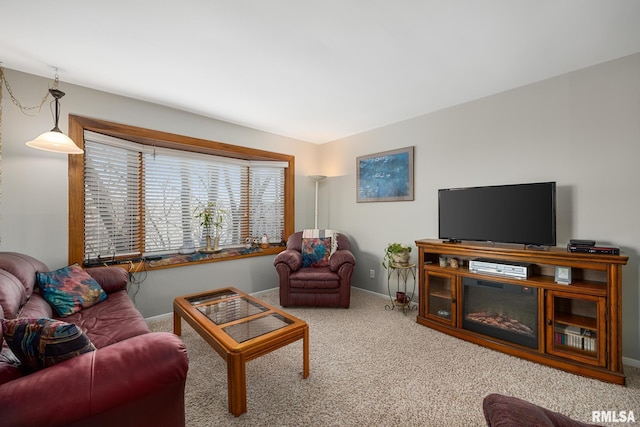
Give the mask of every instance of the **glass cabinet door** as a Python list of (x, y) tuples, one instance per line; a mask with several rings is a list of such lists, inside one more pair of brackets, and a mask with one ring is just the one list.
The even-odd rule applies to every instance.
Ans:
[(605, 351), (606, 346), (605, 333), (605, 299), (600, 297), (581, 295), (557, 291), (547, 291), (546, 348), (548, 353), (595, 365), (606, 366)]
[(456, 305), (455, 292), (455, 282), (456, 276), (437, 272), (425, 271), (424, 278), (424, 296), (425, 294), (424, 306), (422, 315), (431, 319), (453, 325), (455, 324), (455, 309)]

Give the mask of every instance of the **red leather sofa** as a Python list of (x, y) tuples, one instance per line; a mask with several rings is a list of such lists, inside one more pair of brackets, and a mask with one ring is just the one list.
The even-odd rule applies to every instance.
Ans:
[(4, 339), (0, 322), (0, 426), (185, 426), (184, 390), (188, 366), (187, 350), (179, 337), (169, 333), (151, 333), (144, 319), (134, 306), (126, 291), (128, 273), (120, 267), (99, 267), (86, 270), (101, 286), (107, 294), (106, 300), (61, 319), (35, 288), (36, 272), (50, 271), (45, 264), (29, 256), (12, 252), (0, 252), (0, 319), (28, 318), (51, 318), (74, 324), (84, 331), (97, 349), (33, 372), (20, 366)]
[(274, 259), (274, 265), (279, 276), (280, 300), (280, 305), (284, 307), (297, 306), (339, 307), (348, 308), (350, 304), (351, 279), (356, 261), (352, 253), (349, 239), (343, 234), (337, 234), (338, 247), (334, 254), (329, 258), (327, 266), (317, 267), (303, 267), (302, 245), (303, 231), (292, 234), (288, 239), (286, 249), (277, 255)]

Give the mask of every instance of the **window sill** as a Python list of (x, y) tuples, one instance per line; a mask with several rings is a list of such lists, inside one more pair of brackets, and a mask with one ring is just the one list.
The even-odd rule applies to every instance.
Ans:
[(202, 253), (198, 252), (191, 254), (184, 255), (180, 254), (164, 255), (162, 259), (149, 261), (145, 262), (147, 270), (152, 270), (185, 266), (205, 263), (216, 262), (277, 254), (287, 248), (283, 246), (275, 246), (273, 245), (266, 249), (256, 248), (239, 248), (223, 249), (217, 253)]

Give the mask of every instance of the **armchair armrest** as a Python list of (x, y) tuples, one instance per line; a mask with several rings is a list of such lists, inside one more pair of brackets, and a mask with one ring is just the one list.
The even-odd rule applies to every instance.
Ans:
[(279, 264), (284, 264), (292, 271), (296, 271), (300, 269), (302, 265), (302, 254), (294, 250), (288, 249), (281, 252), (275, 257), (274, 262), (274, 266), (278, 267)]
[(117, 291), (126, 289), (129, 279), (128, 272), (123, 268), (115, 266), (101, 266), (99, 267), (86, 268), (86, 272), (98, 282), (107, 294)]
[[(15, 380), (0, 386), (0, 411), (3, 425), (36, 425), (40, 426), (87, 425), (97, 426), (110, 425), (141, 425), (150, 422), (156, 425), (184, 425), (184, 388), (188, 367), (186, 348), (180, 338), (170, 333), (159, 332), (140, 335), (74, 358)], [(36, 389), (44, 393), (34, 395)]]
[(338, 271), (343, 264), (348, 263), (355, 265), (355, 258), (350, 250), (338, 249), (329, 259), (329, 266), (332, 271)]

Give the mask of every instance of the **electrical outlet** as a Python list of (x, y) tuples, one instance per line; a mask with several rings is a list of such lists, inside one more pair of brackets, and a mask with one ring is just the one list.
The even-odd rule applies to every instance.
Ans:
[(371, 269), (369, 275), (370, 279), (374, 279), (375, 277), (375, 270), (373, 269)]

